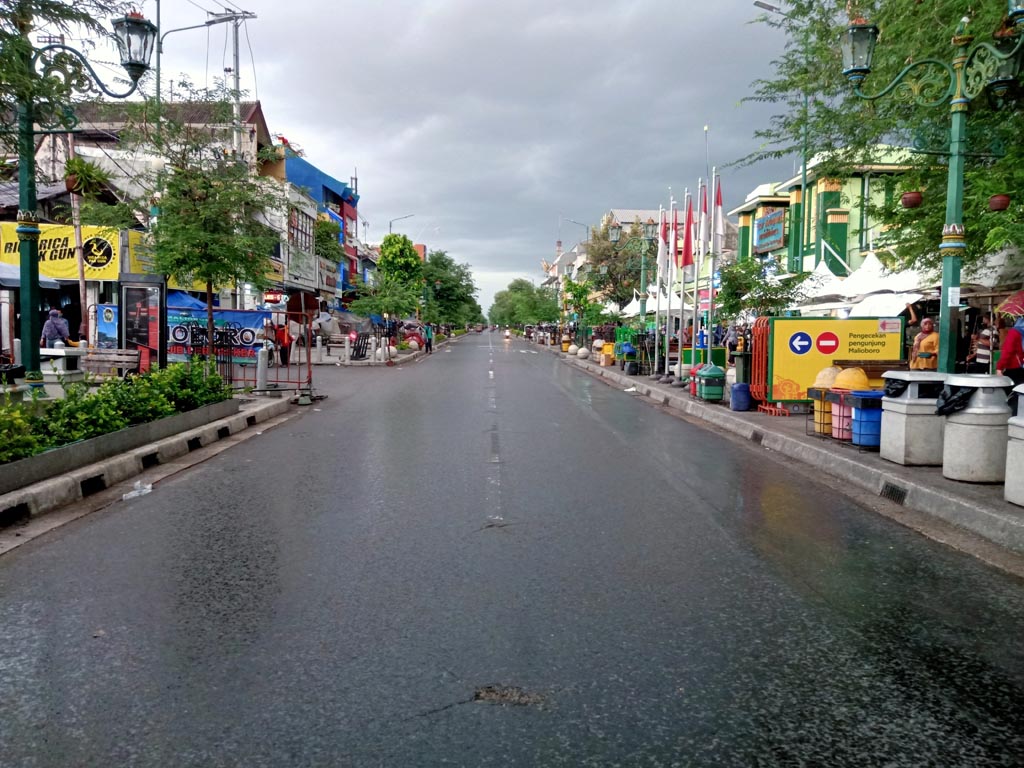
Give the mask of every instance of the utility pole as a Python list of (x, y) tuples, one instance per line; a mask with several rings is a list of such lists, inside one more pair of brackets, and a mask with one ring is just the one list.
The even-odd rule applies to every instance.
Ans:
[(232, 26), (233, 58), (232, 74), (233, 86), (232, 90), (233, 104), (233, 138), (232, 147), (237, 158), (241, 152), (241, 136), (242, 132), (241, 119), (240, 57), (240, 45), (239, 34), (240, 26), (247, 20), (257, 18), (256, 14), (248, 11), (226, 11), (219, 13), (211, 13), (208, 24), (231, 22)]

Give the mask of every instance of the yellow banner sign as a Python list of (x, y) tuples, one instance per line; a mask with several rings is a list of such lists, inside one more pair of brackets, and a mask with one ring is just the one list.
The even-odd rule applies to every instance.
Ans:
[(773, 318), (771, 322), (768, 371), (769, 401), (776, 402), (807, 400), (807, 393), (820, 371), (833, 365), (834, 360), (895, 361), (903, 359), (903, 321), (899, 318), (864, 318), (848, 319), (826, 318)]
[[(75, 252), (74, 227), (65, 225), (40, 224), (41, 235), (39, 242), (39, 271), (42, 276), (60, 280), (78, 280), (78, 268)], [(90, 226), (82, 226), (82, 232), (86, 280), (117, 280), (120, 269), (118, 231), (107, 228)], [(0, 226), (0, 259), (5, 263), (18, 265), (20, 261), (18, 237), (16, 231), (18, 225), (14, 222), (2, 222)]]

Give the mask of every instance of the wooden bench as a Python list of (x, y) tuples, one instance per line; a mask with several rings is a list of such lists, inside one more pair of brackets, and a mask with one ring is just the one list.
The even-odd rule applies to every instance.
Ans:
[(122, 378), (128, 374), (138, 372), (140, 363), (140, 350), (94, 348), (89, 350), (87, 354), (80, 359), (79, 366), (97, 380), (115, 378)]

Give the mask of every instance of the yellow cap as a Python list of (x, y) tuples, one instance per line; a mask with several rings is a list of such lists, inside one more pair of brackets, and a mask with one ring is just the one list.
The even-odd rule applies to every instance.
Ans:
[(863, 369), (856, 367), (842, 370), (836, 378), (833, 384), (833, 388), (849, 390), (854, 391), (865, 390), (869, 388), (869, 381)]

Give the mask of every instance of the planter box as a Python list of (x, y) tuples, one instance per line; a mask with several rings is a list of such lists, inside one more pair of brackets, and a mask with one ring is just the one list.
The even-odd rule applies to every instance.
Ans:
[(0, 496), (18, 489), (111, 457), (230, 416), (238, 412), (240, 405), (239, 401), (232, 399), (204, 406), (190, 411), (61, 447), (33, 456), (0, 466)]

